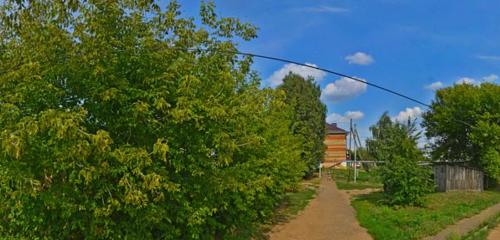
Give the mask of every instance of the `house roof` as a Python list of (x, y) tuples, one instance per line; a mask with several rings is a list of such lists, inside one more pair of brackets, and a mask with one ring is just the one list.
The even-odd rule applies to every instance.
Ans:
[(344, 134), (348, 132), (343, 129), (339, 128), (336, 123), (334, 123), (330, 124), (326, 123), (326, 133), (329, 134), (339, 134), (341, 133)]

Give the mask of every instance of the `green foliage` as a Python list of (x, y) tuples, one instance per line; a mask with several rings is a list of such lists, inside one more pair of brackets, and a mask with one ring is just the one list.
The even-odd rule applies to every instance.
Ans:
[(326, 106), (320, 101), (321, 91), (318, 85), (314, 83), (314, 79), (310, 78), (307, 80), (297, 74), (289, 73), (283, 80), (283, 84), (278, 88), (284, 91), (286, 95), (285, 100), (293, 109), (291, 128), (294, 134), (302, 140), (301, 149), (301, 156), (307, 167), (306, 176), (310, 176), (318, 167), (324, 156), (325, 147), (324, 143), (325, 135), (325, 124)]
[(290, 132), (292, 108), (287, 105), (283, 91), (260, 88), (259, 80), (250, 69), (251, 59), (238, 57), (231, 52), (235, 49), (234, 38), (249, 40), (257, 36), (255, 27), (231, 18), (218, 18), (212, 3), (203, 3), (200, 11), (201, 23), (198, 27), (193, 19), (180, 17), (180, 5), (172, 0), (163, 10), (153, 1), (41, 1), (9, 1), (1, 2), (0, 9), (0, 201), (0, 237), (36, 239), (42, 237), (58, 239), (190, 239), (237, 238), (240, 230), (268, 217), (288, 189), (292, 188), (302, 176), (305, 166), (300, 157), (302, 142)]
[(500, 200), (500, 192), (488, 191), (483, 192), (458, 192), (436, 193), (429, 194), (425, 196), (426, 207), (404, 206), (406, 207), (391, 207), (385, 204), (385, 199), (383, 194), (379, 193), (373, 193), (359, 197), (352, 202), (352, 206), (356, 209), (358, 219), (361, 225), (367, 229), (370, 234), (375, 240), (408, 239), (422, 239), (427, 236), (432, 236), (438, 233), (449, 225), (453, 224), (464, 218), (472, 216), (477, 214), (488, 207), (497, 204)]
[(405, 124), (393, 122), (385, 112), (376, 124), (369, 128), (372, 132), (373, 138), (367, 140), (367, 145), (370, 152), (377, 160), (384, 161), (380, 171), (384, 186), (384, 192), (389, 198), (390, 204), (405, 205), (421, 204), (421, 197), (425, 194), (433, 191), (433, 186), (430, 169), (418, 165), (420, 161), (424, 160), (423, 154), (417, 147), (417, 142), (419, 135), (416, 131), (415, 121), (410, 120)]
[(452, 161), (467, 161), (470, 165), (481, 168), (490, 176), (500, 180), (500, 86), (490, 83), (484, 83), (478, 86), (466, 84), (462, 84), (438, 90), (430, 111), (424, 114), (424, 119), (423, 126), (426, 127), (426, 135), (435, 139), (432, 153), (434, 158)]

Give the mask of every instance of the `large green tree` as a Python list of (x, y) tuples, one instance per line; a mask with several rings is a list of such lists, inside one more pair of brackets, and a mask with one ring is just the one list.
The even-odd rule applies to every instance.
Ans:
[(424, 118), (423, 125), (426, 129), (426, 136), (435, 140), (432, 146), (432, 152), (434, 159), (450, 161), (464, 161), (469, 163), (470, 165), (484, 169), (488, 175), (494, 178), (500, 179), (500, 86), (492, 83), (484, 83), (480, 85), (461, 84), (438, 90), (430, 110), (424, 114)]
[(324, 156), (325, 147), (324, 143), (325, 133), (325, 123), (326, 107), (320, 100), (321, 91), (319, 87), (312, 78), (305, 79), (299, 75), (290, 72), (283, 80), (283, 84), (277, 88), (285, 91), (285, 101), (294, 110), (291, 119), (292, 123), (291, 128), (292, 132), (302, 140), (301, 149), (301, 156), (307, 167), (305, 174), (309, 176), (317, 169)]
[(376, 124), (370, 127), (372, 133), (372, 137), (366, 141), (370, 154), (378, 160), (382, 162), (380, 172), (384, 186), (384, 192), (388, 198), (391, 204), (406, 205), (421, 204), (423, 195), (433, 190), (433, 184), (430, 169), (419, 165), (424, 159), (423, 153), (417, 148), (417, 141), (420, 134), (417, 130), (415, 120), (410, 119), (405, 123), (400, 123), (392, 121), (388, 114), (384, 113)]
[(256, 28), (233, 18), (221, 18), (216, 15), (213, 3), (202, 3), (199, 20), (182, 17), (179, 4), (173, 0), (163, 7), (151, 0), (81, 0), (59, 1), (29, 0), (5, 0), (0, 6), (0, 237), (66, 239), (205, 239), (238, 237), (242, 230), (268, 216), (286, 190), (294, 185), (301, 177), (305, 167), (300, 159), (301, 143), (290, 131), (292, 109), (287, 105), (283, 91), (260, 88), (260, 81), (250, 69), (251, 59), (238, 57), (233, 53), (236, 39), (250, 40), (256, 36)]

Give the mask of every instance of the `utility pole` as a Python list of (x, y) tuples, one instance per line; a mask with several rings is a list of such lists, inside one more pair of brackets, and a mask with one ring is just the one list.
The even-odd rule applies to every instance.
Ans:
[(348, 181), (350, 181), (351, 174), (352, 154), (352, 150), (351, 146), (353, 137), (352, 134), (353, 134), (352, 119), (350, 119), (349, 139), (349, 159), (347, 163), (348, 171)]
[(319, 177), (321, 180), (321, 174), (322, 176), (321, 172), (322, 174), (322, 170), (321, 167), (322, 169), (322, 165), (320, 162), (319, 167)]
[[(356, 183), (357, 177), (357, 152), (356, 154), (357, 148), (357, 144), (355, 140), (354, 145), (354, 183)], [(356, 125), (354, 125), (354, 129), (356, 129)], [(357, 130), (355, 130), (355, 133), (357, 133)], [(355, 135), (354, 138), (355, 139), (356, 139)]]

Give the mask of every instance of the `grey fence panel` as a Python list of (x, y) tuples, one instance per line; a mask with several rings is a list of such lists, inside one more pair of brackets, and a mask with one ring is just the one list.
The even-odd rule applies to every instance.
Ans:
[(434, 165), (434, 173), (435, 181), (437, 186), (437, 190), (442, 192), (451, 191), (483, 191), (484, 189), (483, 182), (484, 184), (484, 175), (482, 171), (475, 169), (461, 166), (449, 165)]

